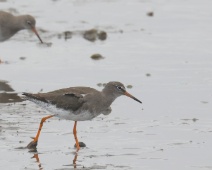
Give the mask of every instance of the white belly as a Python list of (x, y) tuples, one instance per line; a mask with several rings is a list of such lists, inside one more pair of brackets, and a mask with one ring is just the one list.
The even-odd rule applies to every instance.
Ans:
[(81, 121), (90, 120), (97, 116), (101, 114), (102, 113), (97, 114), (88, 112), (89, 111), (83, 111), (77, 114), (73, 114), (75, 113), (68, 110), (65, 110), (60, 108), (56, 108), (55, 106), (48, 103), (46, 103), (32, 99), (28, 99), (31, 101), (35, 103), (41, 107), (47, 110), (57, 117), (63, 119), (77, 121)]
[(77, 121), (81, 121), (90, 120), (94, 118), (95, 117), (97, 117), (89, 112), (87, 112), (85, 111), (78, 114), (75, 114), (71, 112), (67, 111), (61, 110), (61, 112), (57, 112), (55, 115), (55, 116), (60, 118), (63, 119)]

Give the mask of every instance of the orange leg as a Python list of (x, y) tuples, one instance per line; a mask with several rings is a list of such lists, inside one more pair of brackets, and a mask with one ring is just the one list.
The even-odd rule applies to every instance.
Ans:
[(28, 144), (27, 147), (29, 149), (36, 149), (37, 144), (39, 136), (40, 136), (40, 133), (44, 122), (48, 119), (54, 116), (55, 115), (49, 115), (51, 116), (43, 117), (41, 120), (40, 125), (37, 133), (35, 138), (33, 138), (33, 141)]
[(55, 115), (49, 115), (51, 116), (44, 117), (42, 118), (40, 124), (36, 137), (34, 138), (34, 142), (37, 142), (42, 128), (44, 122), (48, 119), (54, 116)]
[(80, 148), (77, 136), (76, 125), (77, 127), (77, 121), (75, 121), (73, 131), (74, 136), (76, 143), (77, 150), (78, 152)]

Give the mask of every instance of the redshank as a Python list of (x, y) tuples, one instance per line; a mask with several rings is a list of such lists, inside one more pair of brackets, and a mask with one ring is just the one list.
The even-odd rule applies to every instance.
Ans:
[(10, 38), (14, 35), (19, 31), (25, 29), (33, 31), (39, 39), (42, 44), (43, 42), (38, 33), (35, 27), (36, 23), (36, 21), (33, 17), (29, 15), (25, 15), (15, 16), (7, 12), (1, 11), (0, 12), (0, 42), (2, 42)]
[(89, 87), (73, 87), (61, 89), (53, 91), (46, 93), (30, 94), (32, 93), (23, 93), (27, 99), (35, 103), (49, 111), (53, 113), (53, 114), (42, 118), (40, 124), (37, 134), (33, 140), (33, 141), (28, 144), (27, 148), (31, 149), (35, 149), (37, 145), (39, 136), (44, 122), (48, 119), (55, 116), (64, 119), (71, 120), (75, 121), (73, 129), (73, 132), (76, 144), (77, 151), (81, 148), (78, 141), (76, 128), (77, 126), (77, 121), (81, 121), (90, 120), (96, 117), (101, 114), (108, 115), (112, 110), (110, 106), (116, 98), (122, 95), (125, 95), (131, 98), (140, 103), (142, 102), (127, 92), (124, 85), (119, 82), (108, 82), (101, 92), (97, 90)]

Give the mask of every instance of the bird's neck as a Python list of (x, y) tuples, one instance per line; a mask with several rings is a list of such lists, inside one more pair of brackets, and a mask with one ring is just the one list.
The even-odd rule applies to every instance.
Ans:
[(13, 29), (18, 31), (21, 30), (25, 29), (23, 25), (25, 25), (23, 23), (24, 21), (22, 16), (15, 16), (14, 20), (13, 21)]
[(107, 103), (108, 107), (113, 103), (118, 96), (115, 95), (111, 92), (107, 90), (103, 89), (102, 92), (103, 98), (104, 96), (105, 103)]

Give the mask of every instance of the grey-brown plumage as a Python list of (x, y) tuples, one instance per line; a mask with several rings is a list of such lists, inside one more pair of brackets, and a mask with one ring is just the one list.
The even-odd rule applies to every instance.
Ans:
[[(34, 102), (52, 112), (57, 116), (59, 117), (63, 117), (63, 113), (58, 114), (56, 110), (59, 109), (69, 112), (69, 113), (64, 112), (64, 114), (69, 114), (68, 118), (66, 117), (68, 119), (75, 120), (76, 121), (81, 120), (80, 115), (86, 112), (90, 114), (90, 116), (83, 118), (86, 120), (92, 119), (100, 114), (108, 114), (112, 111), (111, 110), (110, 106), (114, 100), (118, 97), (122, 95), (126, 95), (132, 98), (141, 103), (138, 99), (134, 98), (133, 96), (126, 92), (125, 88), (123, 84), (119, 82), (109, 82), (104, 88), (101, 92), (95, 89), (88, 87), (73, 87), (62, 89), (61, 89), (46, 93), (30, 94), (32, 93), (23, 93), (23, 95), (27, 96), (28, 99)], [(71, 115), (79, 115), (77, 116), (72, 119)], [(52, 108), (53, 105), (56, 109)]]
[(98, 91), (94, 89), (87, 87), (69, 87), (71, 88), (67, 88), (61, 89), (46, 93), (41, 93), (35, 94), (27, 93), (23, 93), (23, 95), (27, 96), (29, 100), (31, 100), (36, 103), (37, 102), (43, 102), (49, 104), (54, 105), (58, 108), (61, 108), (65, 110), (74, 111), (78, 110), (82, 105), (84, 103), (83, 99), (83, 95), (86, 95), (90, 93), (98, 93)]
[(45, 108), (53, 113), (53, 115), (47, 116), (42, 118), (37, 134), (33, 140), (27, 146), (27, 148), (32, 149), (36, 149), (40, 133), (44, 122), (48, 119), (55, 116), (69, 120), (75, 120), (73, 131), (74, 137), (76, 142), (77, 152), (80, 148), (80, 142), (78, 142), (76, 127), (77, 125), (77, 121), (81, 121), (93, 119), (95, 117), (101, 114), (108, 114), (112, 111), (110, 106), (115, 99), (121, 95), (125, 95), (141, 103), (141, 101), (137, 99), (133, 96), (127, 92), (123, 84), (119, 82), (108, 82), (102, 91), (98, 91), (92, 88), (88, 87), (73, 87), (61, 89), (46, 93), (30, 94), (32, 93), (23, 93), (28, 99), (32, 101)]
[(0, 42), (2, 42), (10, 38), (15, 35), (18, 31), (23, 30), (25, 29), (30, 30), (34, 32), (41, 42), (42, 43), (43, 43), (39, 35), (36, 30), (35, 26), (36, 24), (36, 20), (30, 15), (25, 15), (15, 16), (7, 12), (1, 11), (0, 12)]

